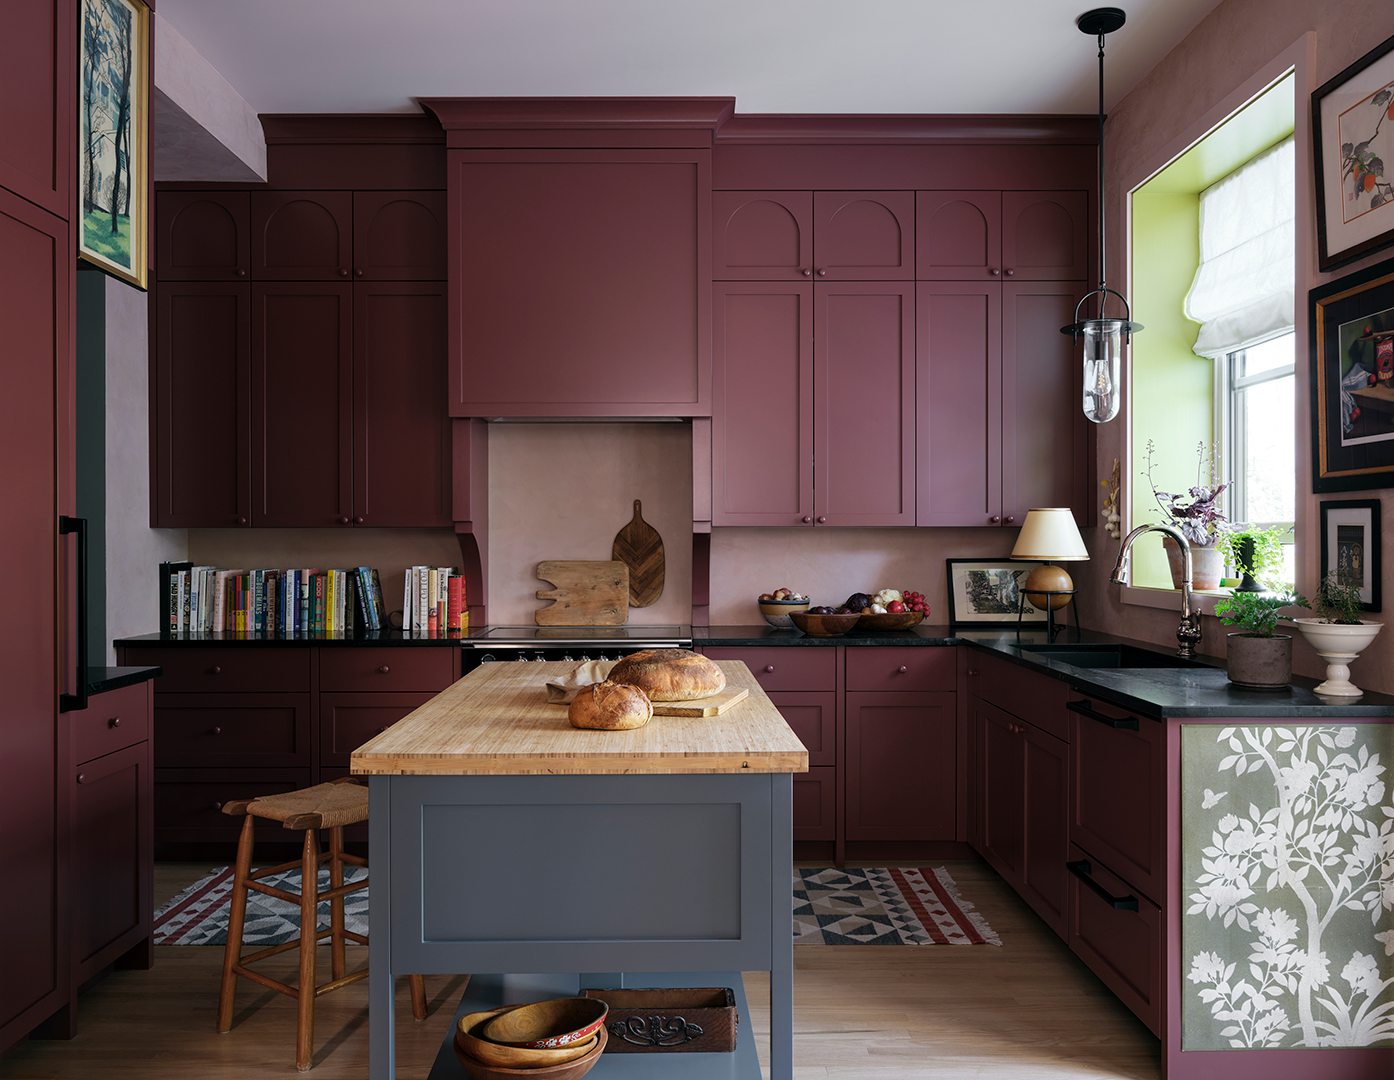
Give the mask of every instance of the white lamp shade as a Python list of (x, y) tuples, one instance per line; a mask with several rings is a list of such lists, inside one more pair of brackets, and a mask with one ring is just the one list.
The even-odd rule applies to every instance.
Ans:
[(1068, 508), (1034, 508), (1029, 510), (1010, 557), (1016, 559), (1035, 559), (1058, 562), (1067, 561), (1087, 561), (1090, 557), (1075, 522), (1072, 510)]

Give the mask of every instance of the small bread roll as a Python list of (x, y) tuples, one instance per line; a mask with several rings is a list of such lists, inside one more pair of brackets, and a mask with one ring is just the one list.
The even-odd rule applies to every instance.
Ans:
[(675, 649), (642, 650), (623, 658), (612, 668), (609, 677), (610, 681), (630, 684), (642, 689), (652, 701), (680, 701), (704, 698), (720, 692), (726, 685), (726, 675), (714, 661), (688, 650)]
[(647, 723), (653, 714), (653, 706), (647, 695), (638, 687), (606, 681), (582, 688), (570, 704), (568, 715), (571, 725), (577, 728), (607, 730), (624, 730), (638, 728)]

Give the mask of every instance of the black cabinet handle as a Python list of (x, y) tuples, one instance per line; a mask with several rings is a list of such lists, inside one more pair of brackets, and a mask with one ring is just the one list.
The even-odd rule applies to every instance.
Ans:
[(1117, 719), (1094, 710), (1088, 700), (1068, 702), (1066, 708), (1071, 711), (1116, 729), (1121, 729), (1139, 731), (1139, 721), (1134, 715), (1123, 719)]
[(87, 519), (60, 515), (59, 520), (59, 534), (77, 533), (77, 605), (76, 694), (59, 693), (59, 712), (86, 710), (88, 706), (86, 678), (88, 662), (88, 589), (87, 566)]
[(1114, 897), (1090, 876), (1093, 868), (1087, 859), (1066, 863), (1066, 868), (1078, 878), (1092, 891), (1114, 909), (1120, 910), (1139, 911), (1139, 904), (1135, 896)]

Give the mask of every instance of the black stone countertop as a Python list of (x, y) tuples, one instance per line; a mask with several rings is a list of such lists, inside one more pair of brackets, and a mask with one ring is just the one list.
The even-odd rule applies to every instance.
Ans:
[(116, 639), (112, 643), (117, 647), (259, 647), (287, 648), (315, 646), (346, 647), (459, 647), (461, 639), (457, 637), (435, 638), (407, 638), (399, 628), (348, 637), (331, 637), (299, 633), (287, 635), (265, 633), (205, 632), (153, 633)]
[(93, 696), (127, 686), (151, 680), (162, 675), (162, 668), (158, 666), (126, 666), (124, 667), (90, 667), (86, 669), (85, 682), (88, 695)]
[[(693, 627), (696, 645), (747, 647), (781, 645), (814, 647), (875, 645), (924, 646), (966, 645), (1066, 682), (1083, 693), (1151, 718), (1226, 717), (1322, 718), (1327, 717), (1394, 717), (1394, 696), (1369, 691), (1355, 699), (1325, 698), (1312, 692), (1319, 680), (1294, 675), (1287, 688), (1277, 691), (1253, 691), (1232, 687), (1226, 676), (1223, 658), (1199, 656), (1200, 666), (1103, 668), (1074, 666), (1063, 656), (1046, 657), (1030, 651), (1029, 645), (1048, 645), (1046, 631), (984, 630), (923, 624), (910, 631), (817, 638), (760, 625)], [(1165, 658), (1174, 652), (1155, 643), (1135, 641), (1093, 631), (1068, 629), (1057, 634), (1056, 644), (1126, 645)], [(1359, 685), (1359, 668), (1353, 680)]]

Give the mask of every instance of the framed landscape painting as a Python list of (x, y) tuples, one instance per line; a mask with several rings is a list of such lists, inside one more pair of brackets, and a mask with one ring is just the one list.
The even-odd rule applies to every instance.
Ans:
[[(1021, 598), (1020, 586), (1030, 572), (1043, 563), (1036, 561), (999, 559), (989, 560), (947, 559), (950, 624), (988, 628), (1017, 627)], [(1046, 624), (1048, 614), (1027, 602), (1020, 618), (1021, 625), (1038, 626)]]
[(78, 172), (78, 257), (143, 290), (147, 283), (146, 241), (148, 229), (149, 9), (141, 0), (81, 0), (79, 61)]

